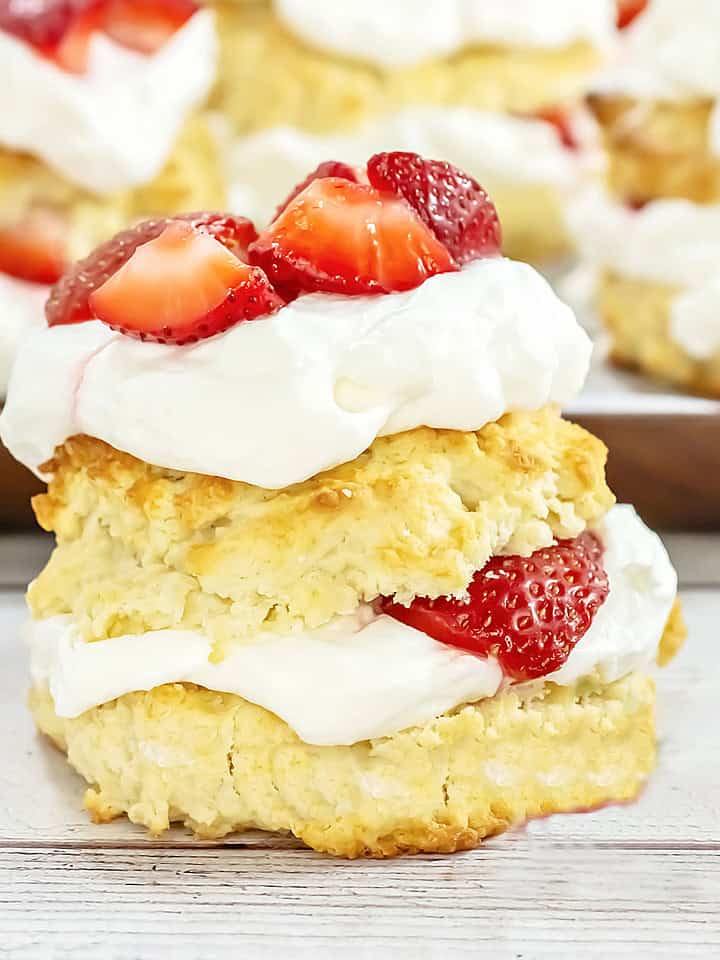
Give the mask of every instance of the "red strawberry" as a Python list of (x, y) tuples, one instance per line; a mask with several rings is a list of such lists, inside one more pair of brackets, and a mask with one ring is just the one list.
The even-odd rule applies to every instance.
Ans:
[(287, 298), (305, 292), (322, 291), (346, 294), (381, 293), (415, 288), (432, 275), (455, 270), (456, 266), (449, 253), (403, 201), (365, 185), (338, 178), (316, 179), (298, 195), (249, 249), (249, 260), (264, 269), (273, 285)]
[(169, 223), (159, 236), (139, 246), (123, 266), (90, 295), (89, 302), (94, 315), (112, 328), (135, 338), (165, 343), (184, 344), (217, 334), (240, 322), (273, 312), (283, 305), (260, 269), (245, 264), (207, 232), (179, 219)]
[(71, 72), (82, 73), (87, 69), (90, 40), (94, 32), (99, 28), (102, 0), (38, 0), (32, 4), (21, 0), (5, 0), (0, 6), (0, 29), (12, 34), (31, 45), (42, 55), (55, 61), (64, 69)]
[(575, 135), (570, 114), (561, 108), (548, 109), (538, 112), (535, 116), (554, 126), (562, 144), (569, 149), (573, 150), (577, 150), (580, 145)]
[(172, 220), (181, 220), (208, 233), (241, 259), (246, 259), (248, 246), (257, 234), (251, 222), (245, 218), (230, 216), (218, 213), (191, 213), (180, 217), (158, 219), (146, 221), (129, 230), (120, 233), (99, 247), (86, 258), (73, 266), (53, 289), (46, 305), (46, 316), (49, 325), (78, 323), (92, 319), (92, 313), (88, 302), (90, 295), (123, 266), (139, 246), (159, 236)]
[(322, 163), (299, 184), (294, 188), (284, 202), (278, 206), (275, 215), (275, 220), (300, 193), (315, 180), (325, 178), (336, 178), (348, 180), (352, 182), (360, 182), (355, 168), (345, 163), (337, 161), (326, 161)]
[(609, 592), (608, 579), (602, 563), (602, 546), (595, 535), (587, 532), (575, 539), (560, 541), (556, 546), (539, 550), (526, 558), (515, 556), (493, 558), (475, 576), (469, 588), (470, 603), (444, 598), (434, 599), (416, 598), (408, 608), (386, 598), (380, 600), (379, 609), (440, 641), (482, 656), (496, 656), (506, 675), (517, 681), (542, 677), (559, 669), (587, 630)]
[(198, 11), (199, 5), (192, 0), (105, 0), (103, 27), (106, 33), (118, 43), (146, 54), (152, 53), (157, 50)]
[(377, 153), (368, 160), (367, 171), (370, 184), (379, 190), (388, 191), (405, 200), (445, 247), (458, 264), (463, 264), (477, 258), (499, 255), (501, 246), (501, 229), (496, 209), (485, 191), (472, 177), (447, 162), (427, 160), (417, 154), (408, 152)]
[(617, 16), (616, 21), (618, 29), (625, 29), (638, 15), (644, 11), (648, 4), (648, 0), (617, 0)]
[(67, 225), (64, 219), (52, 211), (38, 208), (34, 210), (19, 224), (5, 227), (0, 226), (0, 272), (31, 282), (46, 284), (55, 283), (63, 273), (66, 257)]

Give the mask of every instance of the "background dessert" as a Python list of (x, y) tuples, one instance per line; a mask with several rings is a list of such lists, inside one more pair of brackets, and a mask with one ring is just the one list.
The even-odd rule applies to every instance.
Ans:
[(625, 32), (621, 60), (598, 79), (589, 104), (601, 126), (608, 155), (607, 183), (609, 196), (589, 203), (585, 198), (571, 215), (581, 250), (599, 270), (597, 306), (610, 335), (612, 359), (695, 392), (720, 396), (720, 321), (716, 265), (720, 228), (720, 8), (710, 0), (693, 0), (686, 4), (671, 0), (653, 0)]
[[(144, 225), (98, 251), (65, 278), (48, 302), (48, 324), (22, 345), (1, 427), (4, 439), (22, 461), (50, 478), (49, 492), (35, 501), (40, 523), (57, 534), (58, 547), (30, 591), (35, 719), (91, 784), (85, 804), (99, 821), (123, 813), (157, 833), (179, 819), (204, 837), (252, 826), (290, 830), (317, 849), (348, 856), (465, 849), (519, 819), (635, 796), (654, 761), (652, 660), (668, 660), (682, 641), (674, 572), (662, 544), (628, 507), (617, 508), (605, 483), (603, 444), (557, 412), (581, 387), (591, 346), (572, 315), (533, 268), (500, 257), (498, 219), (484, 191), (461, 171), (405, 153), (371, 157), (364, 177), (348, 167), (312, 174), (259, 237), (242, 218), (206, 215)], [(33, 391), (28, 374), (41, 369), (49, 380), (46, 393)]]
[(151, 215), (223, 204), (226, 196), (217, 146), (200, 113), (216, 72), (216, 38), (213, 12), (186, 0), (174, 4), (149, 0), (106, 0), (102, 3), (50, 4), (32, 10), (14, 0), (0, 10), (0, 62), (9, 81), (0, 90), (0, 394), (4, 394), (8, 370), (18, 336), (29, 324), (42, 322), (41, 304), (66, 265), (123, 227)]
[(245, 3), (218, 2), (221, 43), (220, 79), (214, 103), (230, 120), (237, 142), (232, 150), (230, 172), (239, 189), (234, 205), (267, 223), (278, 188), (288, 191), (309, 168), (334, 155), (356, 163), (377, 149), (405, 149), (450, 159), (476, 175), (492, 192), (503, 219), (506, 254), (542, 262), (567, 252), (570, 245), (562, 214), (563, 203), (583, 179), (597, 171), (599, 157), (593, 125), (578, 108), (590, 76), (613, 47), (617, 6), (610, 0), (581, 4), (560, 0), (544, 3), (495, 3), (397, 4), (369, 3), (357, 6), (288, 0)]

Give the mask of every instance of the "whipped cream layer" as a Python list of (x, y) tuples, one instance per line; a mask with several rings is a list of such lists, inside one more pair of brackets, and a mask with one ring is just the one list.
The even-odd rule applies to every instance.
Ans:
[(386, 115), (346, 135), (314, 136), (289, 127), (276, 127), (237, 141), (229, 152), (232, 206), (261, 223), (271, 220), (277, 205), (277, 198), (286, 194), (322, 161), (338, 156), (350, 164), (364, 165), (369, 156), (380, 151), (409, 150), (427, 157), (442, 157), (474, 176), (492, 195), (495, 189), (515, 184), (552, 187), (563, 197), (575, 191), (588, 175), (601, 169), (602, 159), (594, 125), (587, 115), (580, 112), (574, 117), (573, 130), (580, 140), (580, 150), (569, 149), (563, 145), (555, 127), (546, 121), (459, 107), (443, 108), (428, 106), (409, 108)]
[(610, 270), (621, 276), (682, 288), (671, 304), (670, 335), (694, 359), (702, 360), (713, 356), (720, 348), (720, 284), (717, 279), (720, 260), (720, 205), (702, 205), (679, 199), (655, 200), (638, 210), (616, 203), (601, 191), (590, 190), (575, 198), (566, 208), (567, 222), (582, 256), (593, 271)]
[(215, 76), (217, 43), (213, 12), (206, 8), (199, 11), (154, 54), (146, 55), (118, 45), (100, 32), (92, 38), (88, 72), (82, 75), (71, 74), (36, 54), (31, 46), (0, 30), (0, 55), (5, 83), (0, 84), (0, 146), (36, 155), (72, 183), (98, 193), (108, 193), (146, 183), (161, 172), (189, 112), (206, 98)]
[[(662, 99), (678, 101), (706, 98), (720, 101), (720, 4), (715, 0), (652, 0), (647, 8), (624, 33), (620, 55), (595, 81), (594, 89), (598, 92), (626, 95), (640, 99)], [(709, 131), (713, 151), (720, 154), (720, 103), (716, 103)]]
[(535, 0), (511, 0), (501, 3), (484, 0), (445, 0), (441, 3), (418, 3), (414, 0), (365, 0), (361, 4), (329, 3), (325, 0), (274, 0), (275, 13), (289, 31), (310, 45), (332, 53), (357, 59), (386, 68), (400, 68), (416, 64), (434, 57), (451, 54), (472, 45), (487, 44), (515, 47), (561, 48), (582, 40), (603, 49), (610, 44), (615, 32), (615, 0), (545, 0), (541, 5)]
[(546, 281), (528, 265), (500, 258), (475, 261), (458, 272), (434, 276), (414, 290), (384, 295), (350, 297), (321, 294), (304, 295), (273, 315), (241, 324), (215, 337), (187, 347), (144, 343), (112, 331), (100, 321), (42, 329), (28, 338), (18, 353), (0, 426), (0, 435), (15, 457), (36, 471), (70, 435), (86, 433), (157, 466), (227, 478), (273, 489), (281, 488), (358, 457), (377, 437), (425, 426), (466, 431), (479, 429), (509, 411), (537, 409), (549, 403), (566, 404), (578, 393), (587, 373), (592, 345), (571, 311), (556, 296)]
[(5, 395), (13, 360), (19, 343), (24, 334), (31, 329), (43, 326), (45, 322), (44, 305), (48, 295), (49, 287), (41, 284), (28, 283), (0, 272), (0, 401)]
[[(86, 643), (67, 615), (31, 622), (29, 632), (33, 683), (49, 687), (58, 715), (71, 717), (131, 691), (148, 690), (167, 682), (191, 682), (213, 690), (234, 693), (273, 712), (282, 719), (307, 743), (340, 746), (387, 735), (424, 722), (457, 706), (493, 696), (506, 684), (497, 660), (478, 657), (449, 646), (387, 616), (375, 616), (370, 607), (363, 607), (353, 616), (339, 617), (324, 628), (280, 636), (271, 633), (259, 634), (254, 642), (239, 646), (220, 663), (209, 662), (210, 643), (194, 631), (164, 630)], [(646, 668), (653, 660), (677, 591), (676, 575), (660, 539), (644, 525), (630, 506), (619, 506), (612, 509), (598, 531), (605, 544), (605, 563), (610, 585), (608, 597), (561, 670), (546, 678), (567, 686), (595, 671), (602, 682), (611, 682), (632, 671)]]

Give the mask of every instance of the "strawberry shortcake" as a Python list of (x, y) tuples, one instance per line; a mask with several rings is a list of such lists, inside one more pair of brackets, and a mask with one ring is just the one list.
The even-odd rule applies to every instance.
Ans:
[(158, 834), (176, 820), (206, 838), (252, 827), (291, 832), (315, 849), (349, 857), (463, 849), (530, 817), (634, 798), (655, 760), (653, 662), (667, 662), (683, 640), (675, 574), (661, 542), (628, 506), (617, 506), (605, 483), (603, 444), (558, 413), (584, 382), (591, 346), (573, 315), (532, 267), (500, 256), (500, 227), (493, 203), (476, 181), (452, 165), (397, 152), (374, 154), (363, 168), (326, 162), (291, 193), (265, 231), (239, 216), (202, 213), (146, 222), (108, 242), (67, 272), (48, 299), (47, 326), (25, 340), (14, 369), (0, 432), (14, 454), (49, 482), (34, 504), (39, 523), (58, 538), (52, 558), (29, 589), (32, 709), (37, 723), (89, 783), (84, 805), (98, 822), (122, 815)]
[(0, 63), (6, 82), (0, 86), (0, 393), (4, 393), (7, 372), (19, 333), (31, 323), (43, 321), (41, 305), (51, 284), (58, 280), (66, 265), (124, 227), (152, 215), (224, 203), (224, 186), (217, 146), (198, 111), (208, 95), (216, 70), (216, 26), (213, 12), (187, 0), (4, 0), (0, 4)]
[(610, 336), (612, 357), (618, 362), (696, 392), (720, 396), (720, 284), (717, 277), (720, 252), (720, 4), (715, 0), (651, 0), (624, 34), (621, 59), (596, 80), (589, 104), (602, 129), (608, 156), (606, 195), (584, 197), (568, 209), (581, 252), (598, 268), (598, 308)]
[(223, 0), (217, 4), (221, 33), (221, 69), (215, 104), (230, 118), (237, 138), (230, 152), (230, 176), (237, 186), (235, 202), (263, 223), (272, 216), (278, 188), (289, 189), (307, 170), (333, 154), (358, 162), (377, 150), (393, 148), (444, 156), (471, 172), (491, 190), (503, 220), (506, 252), (526, 260), (546, 262), (570, 250), (561, 208), (582, 182), (597, 173), (602, 156), (592, 120), (579, 107), (591, 73), (612, 51), (617, 33), (617, 17), (624, 24), (630, 12), (618, 14), (615, 0), (580, 3), (575, 0), (450, 0), (444, 3), (387, 2), (329, 3), (324, 0), (263, 0), (251, 3)]

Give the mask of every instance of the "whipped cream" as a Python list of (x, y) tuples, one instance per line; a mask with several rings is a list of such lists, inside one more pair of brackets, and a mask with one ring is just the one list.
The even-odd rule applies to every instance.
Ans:
[(511, 0), (501, 3), (484, 0), (446, 0), (442, 3), (418, 3), (414, 0), (365, 0), (361, 4), (329, 3), (325, 0), (274, 0), (274, 11), (286, 28), (311, 46), (388, 68), (398, 68), (413, 65), (434, 57), (452, 54), (465, 47), (480, 44), (558, 48), (583, 40), (602, 49), (610, 44), (615, 32), (615, 0), (593, 0), (589, 2), (574, 0)]
[(348, 134), (316, 136), (288, 127), (276, 127), (236, 141), (229, 152), (229, 174), (231, 181), (231, 205), (258, 222), (268, 222), (277, 208), (277, 198), (286, 194), (314, 168), (329, 157), (341, 158), (350, 164), (364, 165), (368, 157), (377, 152), (388, 150), (409, 150), (427, 157), (442, 157), (474, 176), (491, 194), (505, 185), (534, 184), (554, 188), (564, 197), (583, 184), (589, 174), (601, 168), (601, 152), (588, 117), (580, 112), (574, 125), (583, 148), (573, 151), (563, 145), (554, 126), (542, 120), (476, 110), (471, 108), (421, 106), (390, 113)]
[(671, 304), (670, 325), (670, 332), (673, 339), (694, 359), (700, 361), (706, 360), (720, 354), (720, 278), (715, 277), (704, 284), (686, 291), (679, 295)]
[(0, 272), (0, 400), (5, 395), (14, 356), (20, 339), (28, 330), (45, 325), (44, 305), (50, 288), (42, 284), (28, 283)]
[(217, 43), (213, 12), (206, 8), (199, 11), (155, 53), (149, 56), (124, 48), (98, 32), (92, 39), (88, 72), (82, 75), (71, 74), (36, 54), (31, 46), (0, 30), (0, 61), (3, 65), (4, 84), (0, 84), (0, 145), (37, 156), (73, 183), (98, 193), (107, 193), (146, 183), (160, 172), (190, 111), (204, 100), (215, 77)]
[(590, 189), (573, 199), (566, 209), (568, 224), (582, 256), (594, 266), (613, 270), (621, 275), (660, 283), (690, 287), (705, 283), (716, 276), (720, 262), (720, 205), (700, 205), (681, 199), (655, 200), (638, 210), (616, 203), (600, 190)]
[(14, 367), (0, 429), (3, 440), (17, 459), (36, 470), (66, 438), (83, 432), (158, 466), (224, 477), (268, 488), (281, 488), (358, 457), (377, 437), (425, 426), (466, 431), (479, 429), (509, 411), (537, 409), (549, 403), (566, 404), (578, 393), (587, 372), (592, 345), (569, 308), (558, 299), (546, 281), (527, 264), (496, 258), (475, 261), (458, 272), (434, 276), (412, 291), (384, 295), (350, 297), (321, 294), (304, 295), (271, 316), (238, 325), (224, 333), (194, 345), (182, 347), (141, 342), (114, 332), (99, 321), (41, 329), (23, 342)]
[[(31, 670), (34, 684), (48, 686), (58, 715), (71, 717), (131, 691), (148, 690), (167, 682), (191, 682), (210, 689), (236, 694), (277, 714), (307, 743), (340, 746), (387, 735), (424, 722), (462, 704), (493, 696), (503, 686), (503, 674), (495, 659), (478, 657), (441, 643), (411, 627), (363, 606), (352, 616), (338, 617), (326, 627), (282, 636), (261, 633), (254, 642), (237, 647), (220, 663), (209, 662), (210, 644), (199, 632), (164, 630), (86, 643), (68, 616), (58, 616), (30, 623)], [(660, 539), (645, 526), (631, 507), (619, 506), (612, 509), (598, 531), (605, 544), (605, 563), (610, 585), (608, 597), (561, 670), (547, 678), (564, 685), (596, 671), (604, 683), (651, 664), (677, 591), (676, 575)]]

